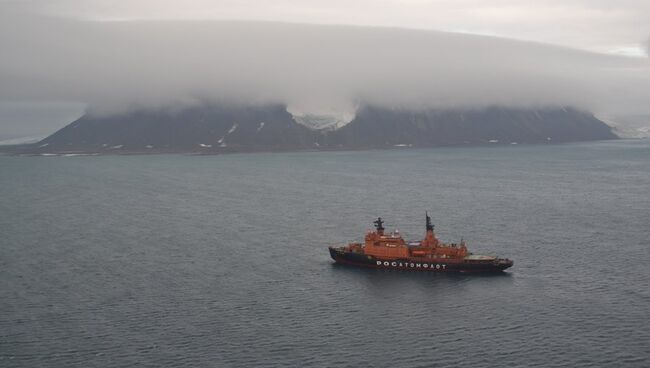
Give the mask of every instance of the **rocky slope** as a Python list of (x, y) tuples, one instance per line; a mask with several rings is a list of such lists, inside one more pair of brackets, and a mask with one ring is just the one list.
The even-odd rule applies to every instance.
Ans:
[(360, 108), (353, 120), (338, 129), (312, 129), (296, 121), (283, 105), (252, 106), (240, 107), (210, 105), (179, 110), (137, 111), (118, 115), (99, 117), (86, 115), (37, 143), (20, 147), (22, 153), (138, 153), (179, 152), (215, 153), (222, 152), (321, 149), (355, 149), (403, 146), (424, 147), (444, 145), (463, 145), (562, 142), (611, 139), (616, 138), (609, 127), (589, 113), (570, 108), (522, 109), (495, 107), (479, 109), (455, 109), (414, 111), (367, 106)]

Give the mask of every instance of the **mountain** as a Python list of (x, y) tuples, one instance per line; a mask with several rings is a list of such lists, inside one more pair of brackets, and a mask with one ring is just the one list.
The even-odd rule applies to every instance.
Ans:
[(445, 109), (418, 111), (396, 110), (373, 107), (365, 107), (352, 122), (338, 130), (324, 134), (322, 145), (360, 146), (364, 147), (371, 146), (376, 147), (401, 145), (424, 146), (497, 143), (520, 143), (563, 142), (611, 139), (616, 138), (609, 127), (589, 113), (566, 107), (538, 109), (491, 107), (480, 109)]
[(84, 116), (41, 141), (37, 145), (39, 149), (55, 152), (70, 151), (93, 152), (187, 152), (207, 150), (225, 151), (242, 148), (268, 150), (304, 147), (312, 141), (312, 131), (306, 127), (295, 123), (283, 105), (255, 106), (240, 107), (207, 105), (179, 110), (144, 110), (102, 117)]
[(28, 153), (133, 153), (188, 152), (204, 153), (320, 149), (357, 149), (402, 146), (426, 147), (445, 145), (462, 145), (564, 142), (591, 140), (616, 139), (610, 127), (587, 112), (565, 107), (537, 109), (494, 107), (475, 109), (441, 109), (417, 111), (369, 106), (360, 107), (350, 122), (336, 128), (316, 129), (305, 124), (288, 112), (286, 106), (285, 105), (233, 106), (206, 105), (178, 110), (143, 110), (108, 116), (85, 115), (36, 144), (23, 146), (19, 152)]

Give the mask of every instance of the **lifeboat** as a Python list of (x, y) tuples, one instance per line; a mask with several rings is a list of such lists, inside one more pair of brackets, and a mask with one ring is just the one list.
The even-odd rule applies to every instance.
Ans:
[(439, 241), (435, 235), (434, 226), (427, 212), (426, 215), (426, 235), (421, 241), (407, 242), (402, 238), (400, 232), (386, 233), (384, 227), (384, 222), (381, 217), (374, 221), (375, 230), (367, 232), (363, 243), (350, 243), (344, 246), (330, 246), (329, 251), (333, 260), (338, 263), (353, 266), (388, 269), (439, 272), (500, 272), (513, 266), (513, 260), (486, 255), (476, 255), (469, 252), (463, 239), (459, 244), (452, 243), (448, 244)]

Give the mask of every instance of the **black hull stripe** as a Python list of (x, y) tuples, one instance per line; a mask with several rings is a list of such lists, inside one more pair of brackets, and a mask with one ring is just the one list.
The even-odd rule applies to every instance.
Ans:
[[(368, 260), (363, 262), (347, 259), (339, 254), (333, 254), (332, 257), (337, 263), (352, 266), (380, 269), (397, 270), (436, 272), (460, 272), (465, 273), (474, 272), (478, 273), (493, 272), (501, 272), (511, 265), (479, 264), (472, 265), (464, 264), (446, 264), (440, 268), (434, 267), (419, 267), (401, 266), (403, 267), (388, 265), (390, 266), (385, 266), (383, 262), (379, 265), (376, 261)], [(399, 262), (390, 262), (390, 264), (395, 263), (399, 264)]]

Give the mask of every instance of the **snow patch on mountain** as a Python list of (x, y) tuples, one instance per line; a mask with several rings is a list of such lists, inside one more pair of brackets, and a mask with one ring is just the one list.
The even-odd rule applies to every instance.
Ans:
[(29, 144), (38, 142), (46, 137), (44, 136), (27, 136), (29, 137), (11, 138), (13, 139), (0, 140), (0, 145), (12, 145)]
[(612, 128), (612, 132), (621, 138), (646, 139), (650, 138), (650, 116), (640, 115), (634, 116), (615, 117), (605, 116), (597, 116), (597, 118), (605, 123)]
[(287, 108), (287, 112), (292, 115), (292, 117), (295, 122), (314, 130), (337, 130), (351, 122), (356, 116), (356, 114), (359, 106), (355, 105), (340, 107), (308, 108), (293, 105), (289, 105)]

